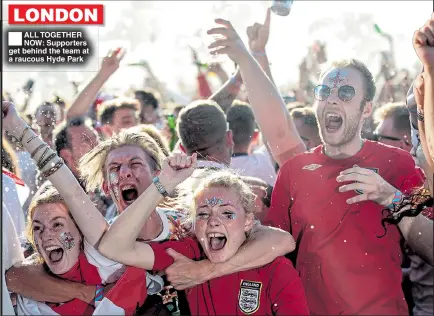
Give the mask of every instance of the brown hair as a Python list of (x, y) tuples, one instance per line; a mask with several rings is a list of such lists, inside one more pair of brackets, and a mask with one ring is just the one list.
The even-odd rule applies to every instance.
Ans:
[(297, 119), (295, 118), (303, 119), (304, 125), (308, 126), (314, 129), (318, 134), (318, 125), (315, 113), (312, 108), (308, 107), (303, 107), (301, 108), (297, 108), (293, 109), (290, 113), (292, 117), (292, 118)]
[(125, 108), (127, 109), (131, 109), (136, 111), (136, 115), (138, 115), (140, 108), (140, 103), (138, 100), (131, 98), (115, 98), (117, 99), (110, 100), (103, 102), (99, 108), (97, 117), (99, 122), (104, 125), (105, 124), (112, 124), (115, 112), (119, 109)]
[(233, 133), (233, 140), (235, 145), (246, 145), (250, 144), (253, 135), (256, 127), (255, 117), (251, 106), (247, 103), (235, 100), (232, 104), (227, 111), (227, 120), (229, 124), (229, 128)]
[(325, 66), (321, 72), (320, 77), (321, 78), (330, 70), (333, 68), (352, 68), (360, 72), (363, 78), (365, 91), (364, 96), (364, 102), (362, 102), (362, 107), (365, 105), (366, 101), (372, 101), (374, 98), (376, 92), (376, 88), (374, 79), (372, 74), (367, 67), (362, 61), (355, 59), (340, 59), (342, 60), (337, 60), (325, 65)]
[(410, 122), (409, 120), (410, 114), (407, 107), (404, 103), (387, 103), (377, 109), (374, 113), (374, 120), (377, 125), (382, 121), (388, 118), (393, 118), (394, 127), (399, 130), (404, 131), (410, 136), (411, 130)]
[(179, 114), (177, 122), (177, 131), (182, 144), (189, 154), (196, 152), (204, 156), (211, 155), (217, 152), (221, 151), (221, 147), (224, 141), (227, 130), (227, 124), (226, 117), (223, 111), (216, 102), (209, 100), (198, 100), (183, 108)]
[(79, 168), (81, 176), (86, 182), (86, 189), (89, 191), (93, 191), (97, 189), (101, 189), (105, 174), (105, 163), (108, 155), (112, 150), (129, 145), (136, 146), (144, 151), (148, 157), (149, 166), (152, 171), (161, 170), (162, 162), (164, 155), (158, 144), (146, 133), (137, 133), (130, 130), (126, 130), (114, 135), (110, 138), (100, 143), (94, 148), (80, 159)]

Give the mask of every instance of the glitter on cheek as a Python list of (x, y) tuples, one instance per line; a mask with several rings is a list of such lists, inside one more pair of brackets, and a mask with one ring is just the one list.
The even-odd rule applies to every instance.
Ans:
[(115, 172), (111, 172), (109, 175), (109, 180), (111, 184), (116, 185), (119, 183), (119, 179), (117, 173)]
[(113, 189), (116, 200), (118, 200), (119, 202), (120, 198), (120, 192), (118, 187), (114, 187)]
[(62, 232), (60, 236), (60, 240), (62, 244), (65, 248), (67, 250), (69, 250), (75, 246), (75, 242), (74, 238), (70, 232)]

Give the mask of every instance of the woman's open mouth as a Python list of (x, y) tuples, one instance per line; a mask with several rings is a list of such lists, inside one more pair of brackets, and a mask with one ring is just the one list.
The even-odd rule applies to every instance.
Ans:
[(227, 241), (227, 237), (224, 234), (220, 233), (208, 233), (207, 236), (208, 240), (209, 248), (212, 252), (216, 252), (222, 250), (225, 246)]
[(123, 201), (128, 205), (131, 205), (138, 197), (138, 192), (137, 188), (133, 185), (126, 185), (122, 187), (121, 188), (121, 193)]
[(64, 253), (64, 249), (58, 246), (49, 246), (44, 248), (46, 252), (51, 263), (55, 264), (60, 262), (62, 260)]
[(327, 112), (325, 116), (325, 125), (327, 132), (333, 133), (338, 131), (341, 127), (343, 123), (343, 119), (342, 119), (341, 115), (331, 112)]

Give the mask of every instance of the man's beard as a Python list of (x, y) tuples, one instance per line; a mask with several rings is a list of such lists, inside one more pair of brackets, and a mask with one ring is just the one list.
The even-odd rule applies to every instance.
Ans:
[(357, 116), (353, 117), (347, 118), (343, 125), (345, 125), (345, 128), (342, 134), (343, 135), (341, 139), (330, 141), (326, 140), (327, 136), (324, 136), (326, 127), (322, 127), (319, 132), (321, 140), (323, 144), (328, 145), (335, 147), (342, 147), (346, 145), (352, 141), (358, 134), (360, 125), (364, 123), (360, 120), (363, 113), (362, 110)]

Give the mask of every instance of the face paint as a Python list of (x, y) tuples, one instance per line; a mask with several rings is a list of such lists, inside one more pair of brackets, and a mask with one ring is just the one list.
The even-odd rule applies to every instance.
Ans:
[(339, 84), (340, 84), (345, 81), (346, 77), (345, 76), (345, 72), (344, 72), (339, 69), (337, 70), (336, 70), (334, 75), (333, 75), (329, 78), (329, 82), (333, 84), (333, 88), (337, 88)]
[(111, 184), (116, 185), (119, 183), (119, 179), (117, 173), (115, 172), (111, 172), (109, 175), (109, 180)]
[(205, 200), (206, 204), (210, 206), (214, 206), (218, 205), (223, 204), (223, 200), (219, 198), (215, 197), (210, 198), (212, 199), (207, 199)]
[(67, 250), (69, 250), (75, 246), (75, 241), (71, 233), (69, 232), (62, 232), (60, 236), (60, 240), (62, 244), (65, 248)]
[(111, 172), (109, 175), (109, 181), (110, 185), (112, 188), (113, 189), (116, 200), (119, 200), (120, 198), (120, 192), (118, 187), (117, 186), (119, 182), (119, 180), (118, 176), (116, 172)]

